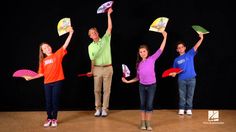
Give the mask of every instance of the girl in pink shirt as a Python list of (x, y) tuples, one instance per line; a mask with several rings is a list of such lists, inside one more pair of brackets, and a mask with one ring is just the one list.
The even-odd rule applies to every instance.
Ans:
[(140, 129), (145, 130), (152, 130), (152, 128), (150, 122), (153, 109), (153, 101), (155, 94), (156, 88), (156, 84), (155, 65), (155, 61), (158, 59), (162, 52), (165, 46), (167, 37), (167, 33), (164, 31), (162, 34), (164, 38), (159, 49), (151, 56), (149, 56), (149, 54), (148, 47), (145, 45), (140, 45), (138, 53), (137, 62), (137, 73), (136, 77), (130, 80), (126, 80), (123, 76), (122, 81), (125, 83), (133, 83), (139, 81), (139, 88), (141, 107), (141, 124)]

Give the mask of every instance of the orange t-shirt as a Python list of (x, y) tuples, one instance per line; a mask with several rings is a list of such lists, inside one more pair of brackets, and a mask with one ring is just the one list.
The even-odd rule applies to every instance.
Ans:
[(61, 48), (58, 50), (53, 54), (44, 58), (42, 62), (40, 64), (38, 72), (39, 74), (43, 74), (44, 76), (44, 84), (46, 84), (62, 80), (64, 80), (64, 76), (62, 64), (62, 60), (64, 56), (67, 52), (66, 49), (62, 48)]

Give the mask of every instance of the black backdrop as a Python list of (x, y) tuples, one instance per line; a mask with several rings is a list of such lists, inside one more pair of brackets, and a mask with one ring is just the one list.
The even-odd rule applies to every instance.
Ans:
[[(152, 53), (159, 48), (163, 36), (159, 33), (148, 31), (150, 24), (157, 18), (163, 16), (168, 17), (169, 21), (166, 30), (168, 34), (167, 44), (165, 50), (156, 63), (157, 89), (154, 104), (155, 109), (177, 109), (178, 95), (176, 78), (161, 78), (161, 73), (166, 69), (172, 66), (173, 61), (177, 54), (175, 50), (175, 42), (182, 40), (187, 43), (187, 48), (190, 49), (198, 39), (198, 34), (190, 27), (193, 25), (201, 25), (210, 31), (199, 48), (198, 53), (195, 58), (195, 67), (197, 74), (197, 82), (194, 99), (194, 108), (199, 109), (236, 109), (236, 92), (234, 83), (235, 77), (236, 58), (235, 53), (235, 26), (233, 15), (233, 9), (228, 1), (219, 2), (215, 1), (191, 0), (178, 1), (164, 0), (153, 0), (121, 1), (115, 0), (113, 7), (114, 12), (112, 13), (113, 27), (111, 44), (114, 73), (111, 91), (110, 104), (110, 109), (139, 109), (139, 103), (138, 83), (130, 84), (125, 84), (121, 82), (121, 74), (122, 76), (121, 64), (126, 64), (131, 70), (131, 78), (135, 76), (135, 64), (138, 45), (145, 43), (149, 45)], [(102, 37), (107, 27), (107, 14), (96, 14), (97, 8), (106, 1), (102, 0), (97, 1), (87, 0), (85, 1), (66, 1), (62, 2), (42, 1), (23, 2), (19, 1), (12, 1), (2, 5), (7, 8), (1, 11), (2, 17), (2, 23), (1, 66), (0, 70), (1, 74), (0, 101), (0, 110), (4, 111), (25, 110), (44, 110), (44, 102), (43, 78), (33, 80), (28, 82), (21, 78), (13, 78), (12, 75), (16, 70), (25, 68), (37, 71), (38, 67), (38, 55), (39, 45), (42, 41), (46, 41), (50, 43), (54, 51), (58, 49), (62, 45), (68, 34), (59, 37), (56, 29), (58, 21), (62, 18), (66, 17), (70, 17), (75, 32), (71, 42), (68, 48), (68, 52), (63, 61), (64, 72), (66, 77), (62, 91), (61, 98), (61, 109), (66, 110), (90, 110), (94, 109), (93, 79), (85, 77), (77, 77), (77, 74), (90, 71), (90, 62), (87, 49), (88, 45), (91, 41), (87, 34), (88, 29), (96, 25)]]

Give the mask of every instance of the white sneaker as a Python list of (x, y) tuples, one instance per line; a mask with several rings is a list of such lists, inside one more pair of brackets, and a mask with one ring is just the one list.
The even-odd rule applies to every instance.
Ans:
[(146, 121), (146, 126), (148, 131), (152, 131), (154, 129), (152, 129), (150, 121)]
[(179, 114), (180, 115), (184, 115), (184, 109), (179, 109), (178, 115)]
[(153, 130), (151, 126), (148, 126), (147, 129), (148, 131), (152, 131)]
[(140, 126), (141, 131), (142, 130), (146, 130), (147, 129), (146, 126), (145, 120), (142, 120)]
[(52, 122), (51, 126), (53, 127), (57, 127), (57, 120), (53, 119)]
[(192, 115), (192, 110), (187, 110), (186, 113), (188, 115)]
[(95, 114), (94, 115), (95, 117), (99, 117), (101, 114), (101, 110), (96, 110)]
[(43, 126), (45, 127), (49, 127), (51, 125), (52, 121), (51, 119), (47, 119), (44, 124)]
[(105, 111), (107, 110), (102, 110), (102, 117), (105, 117), (109, 114)]

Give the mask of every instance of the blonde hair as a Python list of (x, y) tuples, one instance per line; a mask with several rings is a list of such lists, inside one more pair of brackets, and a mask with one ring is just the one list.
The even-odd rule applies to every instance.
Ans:
[(98, 32), (97, 28), (95, 27), (93, 27), (89, 29), (88, 32), (88, 36), (90, 36), (91, 29), (92, 30), (93, 30), (97, 32)]

